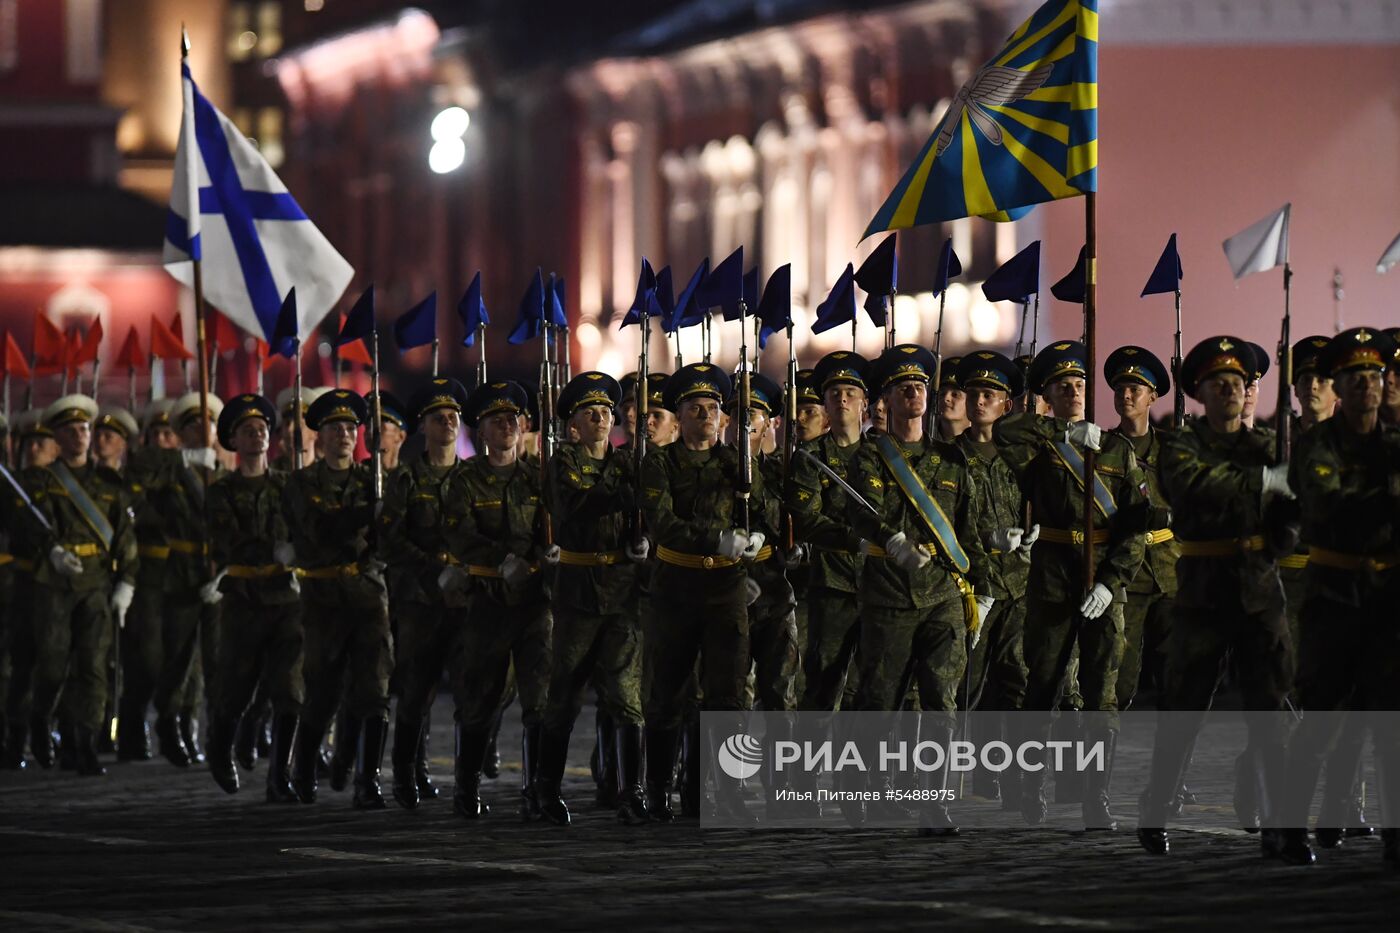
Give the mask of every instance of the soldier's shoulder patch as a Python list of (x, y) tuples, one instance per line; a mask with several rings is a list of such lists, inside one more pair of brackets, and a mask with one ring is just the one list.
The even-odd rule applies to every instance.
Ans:
[(940, 481), (940, 485), (949, 489), (956, 490), (960, 487), (956, 481), (944, 479)]
[(1313, 465), (1313, 470), (1316, 475), (1321, 478), (1325, 478), (1331, 475), (1335, 471), (1330, 465), (1319, 463)]
[(649, 487), (644, 490), (645, 497), (649, 500), (654, 500), (659, 499), (662, 490)]
[(811, 498), (811, 493), (803, 488), (796, 491), (796, 496), (799, 502), (804, 502)]
[(867, 475), (866, 479), (866, 483), (870, 488), (878, 490), (883, 488), (884, 482), (879, 477), (872, 475)]
[[(568, 470), (566, 473), (566, 477), (573, 485), (581, 485), (582, 481), (580, 475), (572, 470)], [(589, 470), (585, 467), (584, 472), (589, 472)]]

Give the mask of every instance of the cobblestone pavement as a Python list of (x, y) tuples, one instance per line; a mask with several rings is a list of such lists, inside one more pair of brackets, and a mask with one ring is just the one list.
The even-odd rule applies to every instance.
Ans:
[[(570, 830), (519, 822), (514, 809), (518, 772), (518, 725), (501, 743), (506, 762), (501, 778), (484, 786), (494, 812), (476, 824), (453, 817), (450, 801), (450, 709), (441, 705), (435, 716), (432, 765), (446, 794), (414, 811), (354, 812), (348, 795), (324, 787), (317, 806), (271, 806), (262, 801), (261, 764), (237, 797), (225, 796), (201, 768), (180, 773), (162, 761), (110, 766), (107, 779), (80, 779), (67, 772), (0, 772), (0, 930), (115, 930), (646, 929), (743, 930), (761, 927), (954, 929), (1025, 927), (1084, 929), (1283, 928), (1392, 928), (1400, 896), (1400, 875), (1382, 871), (1378, 839), (1351, 841), (1307, 870), (1261, 861), (1256, 838), (1228, 828), (1176, 832), (1169, 858), (1152, 858), (1139, 849), (1130, 828), (1098, 835), (1014, 827), (971, 830), (956, 840), (923, 840), (907, 831), (702, 831), (693, 822), (629, 829), (593, 806), (586, 768), (571, 768), (566, 787), (577, 817)], [(1200, 787), (1205, 808), (1229, 805), (1225, 782), (1204, 777)], [(573, 761), (585, 766), (591, 732), (591, 710), (575, 732)], [(1119, 793), (1123, 812), (1131, 813), (1130, 793)]]

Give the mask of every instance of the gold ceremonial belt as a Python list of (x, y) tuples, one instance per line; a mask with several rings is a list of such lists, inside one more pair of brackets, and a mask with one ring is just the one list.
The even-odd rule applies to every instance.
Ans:
[(1383, 572), (1400, 566), (1400, 552), (1389, 552), (1381, 555), (1367, 556), (1334, 551), (1312, 546), (1310, 552), (1311, 562), (1320, 566), (1357, 572), (1363, 570), (1374, 572)]
[[(877, 558), (884, 559), (888, 558), (888, 554), (882, 547), (867, 542), (867, 556)], [(915, 546), (931, 554), (932, 556), (932, 552), (926, 544), (920, 543)]]
[(1145, 540), (1148, 547), (1158, 545), (1173, 540), (1175, 536), (1173, 532), (1170, 528), (1165, 528), (1149, 531), (1145, 535)]
[(353, 563), (338, 565), (315, 568), (295, 568), (294, 572), (299, 579), (333, 579), (358, 576), (361, 572), (358, 564)]
[[(484, 565), (466, 565), (468, 574), (472, 576), (488, 578), (502, 578), (503, 576), (498, 568)], [(539, 568), (537, 563), (531, 563), (528, 571), (532, 574), (538, 572)]]
[[(1084, 532), (1080, 530), (1068, 530), (1042, 527), (1040, 532), (1039, 539), (1053, 543), (1065, 545), (1080, 545), (1084, 543), (1085, 537)], [(1091, 539), (1093, 543), (1098, 544), (1107, 543), (1110, 537), (1108, 529), (1097, 529), (1092, 532)]]
[(1265, 547), (1265, 542), (1262, 536), (1257, 535), (1244, 538), (1222, 539), (1206, 541), (1194, 541), (1180, 540), (1181, 555), (1187, 557), (1226, 557), (1237, 556), (1244, 553), (1262, 551)]
[(1282, 557), (1278, 560), (1279, 567), (1290, 569), (1305, 569), (1309, 563), (1310, 555), (1306, 553), (1302, 554), (1293, 554)]
[(460, 560), (453, 555), (445, 551), (440, 552), (435, 555), (438, 562), (442, 564), (456, 566), (461, 564)]
[(624, 552), (620, 551), (596, 552), (576, 552), (561, 549), (559, 555), (559, 561), (562, 565), (593, 567), (614, 565), (626, 559)]
[(226, 575), (231, 578), (238, 579), (251, 579), (266, 578), (280, 575), (288, 572), (289, 568), (279, 564), (267, 564), (263, 565), (231, 565), (226, 568)]
[(0, 553), (0, 568), (14, 561), (13, 555), (8, 553)]
[[(657, 558), (663, 562), (685, 568), (707, 570), (734, 567), (742, 562), (738, 559), (733, 559), (720, 555), (697, 555), (674, 550), (664, 546), (657, 546)], [(772, 546), (763, 546), (752, 560), (756, 563), (772, 558), (773, 550)]]
[(102, 553), (102, 549), (100, 545), (93, 543), (81, 543), (75, 544), (64, 545), (65, 549), (79, 558), (92, 557), (98, 556)]
[(14, 558), (13, 562), (16, 570), (27, 573), (32, 573), (34, 569), (34, 564), (32, 560), (20, 558)]
[(179, 539), (170, 541), (165, 545), (138, 545), (138, 556), (161, 560), (168, 559), (171, 553), (176, 553), (188, 555), (204, 555), (208, 553), (208, 545), (204, 543), (194, 542)]

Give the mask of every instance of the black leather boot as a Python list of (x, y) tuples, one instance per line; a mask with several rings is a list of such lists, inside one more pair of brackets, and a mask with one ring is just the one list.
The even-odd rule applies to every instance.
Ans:
[(415, 760), (414, 776), (419, 798), (424, 799), (436, 799), (439, 793), (438, 789), (432, 779), (428, 765), (428, 747), (430, 732), (430, 716), (424, 716), (422, 722)]
[[(382, 761), (388, 730), (388, 719), (372, 716), (362, 721), (356, 756), (353, 799), (354, 808), (364, 810), (381, 810), (387, 808), (380, 785)], [(418, 734), (415, 728), (412, 734)]]
[(9, 770), (23, 770), (27, 764), (24, 752), (29, 734), (27, 725), (21, 721), (10, 721), (7, 726), (7, 741), (4, 757), (0, 761), (0, 767)]
[(596, 786), (596, 806), (605, 809), (617, 809), (619, 788), (617, 782), (616, 741), (616, 728), (612, 717), (600, 708), (596, 713), (594, 750), (591, 756)]
[[(1085, 776), (1071, 770), (1054, 772), (1053, 786), (1054, 802), (1058, 804), (1073, 803), (1083, 803), (1085, 793)], [(1076, 742), (1084, 741), (1085, 735), (1082, 711), (1072, 709), (1063, 711), (1055, 720), (1052, 731), (1054, 739)]]
[(420, 801), (416, 776), (416, 763), (423, 733), (418, 723), (397, 717), (394, 726), (394, 737), (391, 754), (392, 794), (396, 802), (405, 809), (415, 809)]
[[(757, 823), (757, 817), (749, 811), (744, 799), (740, 781), (727, 775), (721, 769), (715, 768), (712, 773), (715, 791), (714, 797), (716, 810), (719, 816), (732, 822), (747, 825)], [(720, 745), (725, 741), (726, 737), (739, 731), (736, 726), (728, 729), (711, 727), (709, 736), (711, 747), (711, 760), (717, 762)], [(686, 780), (690, 781), (690, 776), (688, 771)], [(700, 783), (698, 775), (695, 784)]]
[(1092, 748), (1099, 743), (1103, 743), (1105, 756), (1103, 771), (1091, 770), (1083, 774), (1084, 791), (1081, 806), (1082, 817), (1087, 831), (1116, 831), (1117, 824), (1110, 811), (1110, 786), (1116, 750), (1117, 731), (1109, 729), (1093, 729), (1085, 733), (1086, 747)]
[(30, 736), (31, 750), (39, 767), (46, 770), (53, 768), (55, 761), (55, 750), (49, 721), (47, 717), (35, 717), (31, 723)]
[(1160, 855), (1168, 854), (1170, 850), (1168, 832), (1163, 828), (1150, 828), (1138, 827), (1137, 832), (1137, 837), (1140, 844), (1149, 854)]
[(234, 762), (234, 745), (233, 734), (237, 728), (230, 718), (215, 715), (210, 722), (209, 733), (208, 765), (211, 776), (219, 787), (229, 794), (237, 793), (240, 786), (237, 768)]
[(670, 797), (670, 784), (675, 765), (677, 750), (678, 730), (647, 726), (645, 730), (646, 792), (647, 809), (652, 819), (658, 822), (668, 823), (675, 819)]
[(521, 800), (519, 813), (522, 820), (527, 822), (537, 820), (542, 816), (539, 805), (536, 784), (538, 777), (539, 755), (542, 727), (538, 724), (525, 726), (522, 735), (522, 767)]
[[(928, 798), (919, 803), (919, 835), (926, 838), (949, 837), (957, 836), (961, 833), (949, 815), (946, 795), (950, 771), (950, 764), (945, 757), (944, 766), (936, 771), (920, 772), (920, 786), (927, 794)], [(931, 738), (945, 749), (951, 749), (954, 733), (952, 729), (935, 729)]]
[(119, 730), (117, 748), (117, 759), (122, 762), (150, 760), (152, 756), (149, 727), (145, 715), (144, 703), (138, 703), (124, 697), (119, 706)]
[(73, 724), (68, 719), (61, 719), (59, 725), (58, 762), (61, 770), (76, 770), (78, 766), (78, 760), (77, 741)]
[(248, 771), (254, 770), (257, 756), (256, 751), (257, 740), (258, 719), (253, 707), (249, 707), (238, 720), (233, 743), (233, 756), (239, 766)]
[(1262, 855), (1266, 858), (1277, 858), (1291, 865), (1312, 865), (1317, 859), (1308, 839), (1308, 831), (1304, 828), (1288, 828), (1275, 830), (1266, 829), (1261, 834)]
[(191, 713), (185, 713), (178, 716), (177, 721), (181, 737), (188, 752), (189, 759), (192, 764), (204, 763), (206, 759), (199, 741), (199, 725)]
[(468, 732), (459, 723), (456, 727), (456, 747), (454, 761), (455, 783), (453, 805), (455, 813), (467, 819), (475, 819), (489, 812), (489, 807), (481, 799), (479, 789), (482, 764), (489, 740), (490, 732)]
[(317, 798), (318, 786), (317, 769), (322, 741), (326, 730), (325, 725), (309, 723), (304, 717), (296, 730), (293, 785), (297, 798), (304, 804), (314, 804)]
[(565, 770), (570, 732), (565, 730), (547, 729), (541, 727), (539, 735), (538, 759), (535, 764), (534, 799), (540, 813), (547, 821), (560, 826), (568, 826), (571, 821), (571, 814), (562, 796), (561, 789), (563, 774)]
[(273, 714), (265, 703), (260, 709), (256, 722), (254, 731), (255, 741), (255, 746), (258, 757), (266, 758), (270, 756), (273, 748), (272, 725)]
[(105, 776), (107, 772), (104, 766), (100, 762), (98, 758), (96, 729), (85, 726), (78, 726), (73, 731), (75, 745), (76, 765), (77, 773), (81, 776)]
[(639, 825), (650, 821), (645, 793), (642, 786), (641, 767), (643, 748), (643, 731), (641, 725), (624, 723), (614, 726), (614, 755), (617, 765), (616, 783), (618, 804), (617, 813), (618, 820), (627, 825)]
[(1242, 828), (1248, 833), (1258, 833), (1260, 828), (1260, 809), (1258, 795), (1256, 752), (1253, 746), (1247, 745), (1245, 749), (1237, 758), (1235, 764), (1235, 785), (1233, 799), (1234, 810)]
[(332, 789), (338, 792), (346, 789), (354, 765), (362, 723), (358, 719), (351, 717), (342, 704), (336, 718), (334, 746), (328, 768), (329, 783)]
[(294, 739), (298, 724), (298, 716), (294, 713), (275, 713), (271, 718), (271, 740), (268, 753), (268, 772), (266, 790), (266, 798), (268, 803), (295, 803), (300, 799), (290, 780), (290, 763)]
[(175, 716), (163, 716), (157, 719), (155, 730), (161, 754), (173, 765), (180, 768), (188, 768), (191, 760), (189, 752), (179, 731)]
[(1021, 814), (1027, 825), (1036, 826), (1043, 824), (1047, 816), (1048, 811), (1044, 785), (1045, 781), (1045, 772), (1043, 768), (1039, 771), (1024, 771), (1021, 776), (1020, 805)]
[[(701, 725), (697, 714), (687, 719), (680, 734), (680, 768), (681, 778), (680, 797), (682, 818), (699, 820), (703, 806)], [(671, 761), (673, 770), (676, 756), (673, 749)], [(650, 781), (650, 759), (647, 773)]]
[(480, 769), (480, 774), (489, 779), (499, 778), (501, 761), (498, 745), (498, 739), (504, 715), (504, 710), (498, 712), (493, 724), (488, 733), (488, 739)]

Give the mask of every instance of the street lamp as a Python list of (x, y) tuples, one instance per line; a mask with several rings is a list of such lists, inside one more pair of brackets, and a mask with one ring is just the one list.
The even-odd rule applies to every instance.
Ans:
[(463, 107), (453, 106), (441, 110), (434, 118), (430, 127), (430, 133), (434, 141), (428, 156), (429, 166), (434, 173), (445, 174), (454, 171), (464, 163), (466, 150), (463, 138), (470, 124), (470, 115)]

